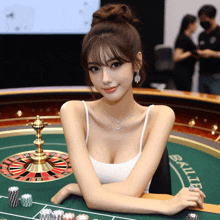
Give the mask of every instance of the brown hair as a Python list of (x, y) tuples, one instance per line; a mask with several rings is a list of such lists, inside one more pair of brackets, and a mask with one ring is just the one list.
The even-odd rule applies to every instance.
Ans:
[[(123, 4), (107, 4), (94, 13), (91, 28), (87, 35), (83, 38), (81, 57), (81, 64), (86, 74), (86, 82), (88, 86), (92, 86), (89, 75), (88, 64), (88, 55), (90, 55), (93, 61), (98, 63), (101, 65), (106, 65), (106, 60), (104, 64), (100, 56), (100, 51), (103, 50), (110, 58), (114, 58), (123, 63), (126, 62), (130, 62), (134, 65), (140, 66), (139, 61), (136, 56), (139, 51), (142, 52), (142, 46), (139, 34), (134, 25), (140, 22), (136, 19), (133, 13), (127, 5)], [(132, 84), (133, 87), (140, 87), (143, 83), (145, 79), (144, 63), (142, 60), (142, 65), (140, 71), (141, 80), (138, 84), (134, 82)]]

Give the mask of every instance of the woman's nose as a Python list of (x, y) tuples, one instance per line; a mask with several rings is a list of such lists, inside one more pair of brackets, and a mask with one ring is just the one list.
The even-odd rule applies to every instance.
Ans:
[(108, 84), (112, 82), (112, 73), (110, 69), (108, 68), (103, 68), (103, 82), (104, 84)]

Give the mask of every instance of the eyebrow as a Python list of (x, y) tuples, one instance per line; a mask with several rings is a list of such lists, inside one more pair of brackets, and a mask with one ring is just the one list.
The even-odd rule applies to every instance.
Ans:
[[(117, 60), (116, 58), (112, 58), (106, 61), (106, 63), (108, 63), (112, 61)], [(94, 64), (99, 65), (101, 64), (97, 62), (88, 62), (88, 65)]]

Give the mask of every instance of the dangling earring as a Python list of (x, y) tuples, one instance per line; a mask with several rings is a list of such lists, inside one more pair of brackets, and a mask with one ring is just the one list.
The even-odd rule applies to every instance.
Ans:
[(138, 84), (141, 80), (141, 76), (139, 75), (139, 71), (138, 69), (136, 76), (134, 77), (134, 81)]

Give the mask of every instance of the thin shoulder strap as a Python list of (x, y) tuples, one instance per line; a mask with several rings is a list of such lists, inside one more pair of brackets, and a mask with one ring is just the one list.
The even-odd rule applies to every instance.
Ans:
[(85, 101), (83, 99), (82, 101), (83, 103), (86, 111), (86, 115), (87, 129), (86, 141), (86, 145), (87, 145), (89, 133), (89, 115), (88, 108)]
[(150, 110), (154, 105), (150, 105), (148, 109), (146, 114), (143, 128), (141, 136), (140, 145), (140, 153), (142, 151), (143, 139), (144, 134), (147, 123)]

